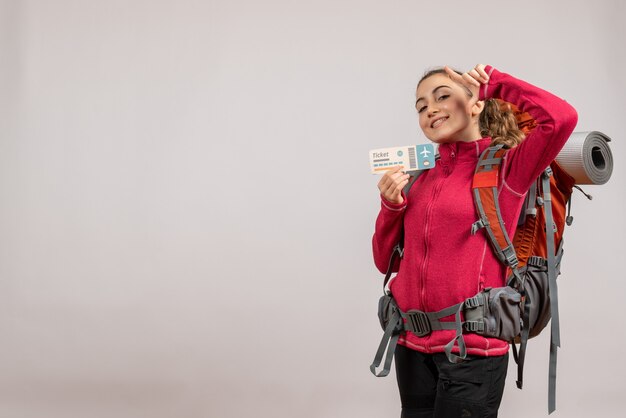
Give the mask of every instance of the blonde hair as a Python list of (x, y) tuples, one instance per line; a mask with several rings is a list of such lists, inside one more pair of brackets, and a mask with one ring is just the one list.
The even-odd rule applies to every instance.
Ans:
[[(507, 103), (494, 99), (488, 99), (484, 101), (484, 107), (479, 117), (479, 126), (480, 134), (484, 137), (490, 136), (493, 139), (491, 145), (503, 144), (505, 148), (512, 148), (518, 145), (524, 140), (525, 136), (524, 132), (519, 128), (515, 113)], [(443, 68), (436, 68), (425, 73), (419, 81), (417, 85), (419, 87), (420, 83), (427, 78), (435, 74), (447, 74)], [(467, 93), (471, 98), (471, 92), (466, 88)], [(457, 74), (462, 75), (460, 71), (454, 70)]]

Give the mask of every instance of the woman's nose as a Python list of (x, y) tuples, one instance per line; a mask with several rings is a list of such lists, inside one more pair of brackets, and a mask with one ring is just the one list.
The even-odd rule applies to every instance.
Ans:
[(438, 109), (434, 107), (429, 106), (427, 109), (427, 114), (429, 118), (433, 116), (437, 113), (438, 113)]

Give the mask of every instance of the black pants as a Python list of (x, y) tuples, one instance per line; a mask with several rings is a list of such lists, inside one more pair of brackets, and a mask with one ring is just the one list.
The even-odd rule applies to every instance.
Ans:
[(426, 354), (398, 345), (395, 352), (395, 367), (402, 405), (401, 418), (467, 418), (496, 418), (504, 388), (508, 362), (508, 355), (492, 357), (468, 356), (466, 360), (459, 364), (450, 363), (444, 353)]

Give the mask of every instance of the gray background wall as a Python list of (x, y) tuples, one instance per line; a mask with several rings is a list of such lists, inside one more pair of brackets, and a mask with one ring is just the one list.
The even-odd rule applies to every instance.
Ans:
[[(2, 0), (0, 8), (0, 417), (287, 417), (314, 418), (399, 416), (399, 401), (393, 377), (377, 380), (367, 370), (381, 334), (375, 315), (381, 277), (372, 264), (370, 242), (379, 203), (375, 177), (368, 172), (367, 151), (372, 148), (424, 142), (413, 107), (415, 82), (427, 67), (448, 64), (464, 70), (482, 61), (568, 99), (579, 111), (578, 131), (599, 130), (611, 136), (617, 166), (608, 185), (587, 188), (595, 200), (574, 196), (575, 223), (567, 232), (566, 257), (560, 282), (563, 347), (559, 358), (558, 417), (618, 417), (625, 406), (623, 313), (624, 185), (625, 7), (623, 2), (574, 0), (513, 2), (324, 0), (311, 1), (89, 0)], [(543, 335), (530, 346), (525, 390), (516, 390), (512, 366), (500, 414), (509, 418), (546, 415), (548, 340)]]

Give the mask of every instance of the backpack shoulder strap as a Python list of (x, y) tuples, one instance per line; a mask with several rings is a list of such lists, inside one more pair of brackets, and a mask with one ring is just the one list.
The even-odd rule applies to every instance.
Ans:
[[(408, 171), (406, 173), (410, 175), (410, 179), (408, 183), (403, 189), (405, 196), (408, 196), (409, 191), (413, 185), (420, 175), (424, 173), (428, 169), (422, 169), (418, 170)], [(440, 154), (437, 152), (434, 157), (436, 161), (440, 159)]]
[(516, 252), (507, 232), (502, 219), (498, 199), (499, 195), (498, 190), (500, 171), (502, 160), (507, 151), (501, 144), (486, 149), (481, 155), (473, 177), (472, 190), (476, 209), (479, 219), (472, 226), (471, 233), (474, 234), (483, 227), (496, 255), (501, 262), (515, 271), (518, 264)]
[(407, 171), (406, 173), (410, 175), (410, 177), (409, 182), (405, 185), (403, 189), (403, 193), (407, 196), (408, 196), (409, 191), (414, 183), (417, 179), (423, 172), (423, 170), (417, 170), (413, 171)]

